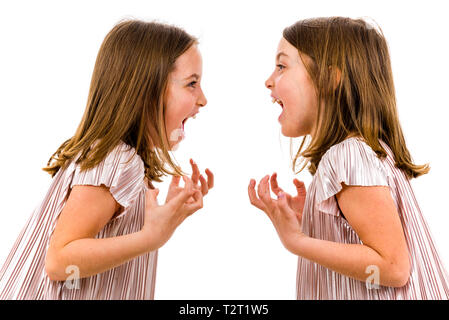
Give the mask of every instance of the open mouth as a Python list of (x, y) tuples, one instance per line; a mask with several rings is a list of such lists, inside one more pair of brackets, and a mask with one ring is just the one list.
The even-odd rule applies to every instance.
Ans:
[(274, 102), (278, 103), (283, 109), (283, 102), (281, 100), (274, 98), (272, 99), (272, 103), (276, 103)]
[(196, 117), (196, 113), (192, 116), (190, 116), (186, 118), (182, 121), (182, 128), (184, 129), (185, 124), (189, 118), (191, 118), (195, 119)]

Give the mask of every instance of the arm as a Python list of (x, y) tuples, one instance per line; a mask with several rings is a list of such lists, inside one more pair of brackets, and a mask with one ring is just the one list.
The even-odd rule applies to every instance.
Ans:
[(344, 215), (364, 244), (345, 244), (311, 238), (302, 234), (293, 242), (289, 250), (294, 253), (330, 269), (350, 277), (363, 281), (367, 279), (370, 274), (365, 272), (368, 266), (373, 265), (378, 267), (381, 285), (396, 287), (404, 286), (408, 281), (410, 269), (407, 246), (398, 213), (388, 188), (375, 186), (371, 187), (347, 186), (343, 184), (343, 188), (337, 195), (337, 200)]
[(79, 268), (79, 276), (82, 278), (97, 274), (122, 264), (129, 260), (154, 249), (142, 232), (138, 232), (122, 236), (103, 239), (94, 239), (95, 235), (102, 229), (120, 207), (106, 187), (89, 186), (74, 186), (65, 205), (59, 217), (54, 231), (51, 237), (45, 264), (46, 271), (51, 280), (58, 281), (65, 281), (69, 275), (65, 271), (67, 266), (74, 265)]
[[(147, 252), (156, 250), (164, 244), (182, 221), (203, 206), (203, 195), (207, 194), (214, 184), (213, 175), (210, 170), (206, 170), (208, 177), (207, 182), (199, 173), (198, 167), (192, 161), (193, 173), (193, 181), (187, 177), (183, 176), (185, 187), (178, 187), (179, 179), (174, 177), (168, 191), (172, 196), (162, 207), (157, 204), (157, 190), (146, 191), (144, 227), (139, 231), (131, 234), (103, 239), (94, 239), (98, 233), (121, 207), (112, 196), (107, 187), (83, 185), (73, 187), (64, 208), (60, 214), (54, 231), (51, 237), (45, 263), (45, 269), (51, 280), (60, 281), (66, 280), (69, 275), (65, 271), (68, 266), (73, 265), (77, 266), (79, 270), (79, 277), (83, 278), (109, 270)], [(198, 179), (201, 183), (201, 187), (197, 186)]]

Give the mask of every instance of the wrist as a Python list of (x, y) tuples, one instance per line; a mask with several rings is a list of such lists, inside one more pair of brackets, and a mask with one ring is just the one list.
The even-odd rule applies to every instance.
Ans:
[(295, 235), (290, 242), (287, 248), (290, 252), (296, 255), (301, 256), (303, 250), (302, 249), (304, 241), (308, 238), (308, 236), (301, 232), (301, 233)]
[(145, 227), (140, 230), (140, 231), (136, 232), (136, 234), (138, 238), (141, 245), (140, 249), (143, 253), (147, 253), (148, 252), (153, 251), (159, 248), (156, 243), (152, 232), (146, 228)]

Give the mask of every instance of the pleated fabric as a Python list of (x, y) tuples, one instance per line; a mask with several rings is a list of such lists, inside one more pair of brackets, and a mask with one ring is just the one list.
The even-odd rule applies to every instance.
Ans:
[[(383, 300), (398, 299), (437, 300), (449, 298), (449, 279), (439, 255), (429, 228), (417, 202), (409, 180), (403, 171), (395, 167), (394, 156), (391, 150), (385, 142), (379, 141), (387, 153), (387, 158), (382, 161), (362, 138), (352, 137), (332, 146), (322, 157), (308, 190), (302, 220), (302, 231), (310, 237), (347, 244), (363, 244), (357, 234), (341, 213), (335, 196), (342, 188), (341, 184), (363, 186), (388, 186), (398, 211), (408, 247), (411, 270), (409, 281), (402, 287), (373, 286), (372, 280), (362, 281), (345, 276), (304, 258), (298, 257), (297, 280), (297, 299), (313, 300), (317, 299), (330, 300)], [(367, 279), (371, 275), (367, 272)]]
[(45, 271), (45, 259), (50, 237), (55, 227), (57, 219), (67, 200), (70, 189), (76, 185), (108, 186), (113, 197), (124, 209), (120, 214), (112, 218), (95, 237), (99, 239), (119, 236), (137, 232), (144, 226), (145, 193), (147, 189), (144, 178), (144, 165), (140, 156), (135, 153), (135, 149), (121, 142), (95, 168), (82, 172), (79, 165), (75, 163), (79, 155), (64, 169), (60, 169), (54, 177), (47, 193), (40, 205), (33, 212), (20, 233), (0, 271), (0, 299), (29, 300), (41, 299), (52, 300), (133, 300), (154, 299), (157, 258), (157, 250), (143, 254), (121, 265), (90, 277), (73, 280), (74, 271), (68, 270), (68, 281), (51, 281)]

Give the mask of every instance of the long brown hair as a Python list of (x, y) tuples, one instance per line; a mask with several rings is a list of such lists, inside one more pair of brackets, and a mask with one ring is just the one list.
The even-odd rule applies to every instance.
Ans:
[(361, 136), (382, 160), (388, 155), (379, 142), (379, 138), (388, 145), (394, 154), (395, 166), (403, 170), (409, 179), (428, 173), (430, 169), (429, 165), (414, 165), (407, 147), (397, 113), (396, 100), (388, 46), (382, 31), (364, 20), (339, 17), (326, 17), (301, 20), (283, 30), (283, 37), (296, 48), (315, 86), (318, 99), (318, 111), (314, 131), (309, 145), (302, 151), (308, 136), (304, 136), (300, 146), (293, 160), (293, 171), (299, 156), (304, 164), (299, 173), (310, 163), (308, 170), (313, 176), (323, 155), (331, 146), (343, 141), (347, 136)]
[[(173, 162), (168, 152), (169, 144), (164, 120), (165, 116), (164, 99), (166, 92), (168, 75), (173, 70), (176, 59), (193, 45), (197, 43), (197, 39), (177, 27), (159, 23), (136, 20), (125, 20), (116, 24), (106, 36), (98, 53), (91, 81), (86, 109), (74, 136), (64, 142), (50, 158), (44, 170), (53, 176), (81, 151), (81, 155), (77, 163), (85, 170), (95, 167), (121, 141), (134, 148), (143, 161), (145, 169), (145, 177), (151, 181), (161, 182), (160, 177), (166, 174), (184, 175), (183, 171)], [(176, 172), (170, 172), (165, 166), (166, 162)], [(98, 140), (94, 147), (89, 148)], [(155, 145), (162, 146), (157, 149)]]

